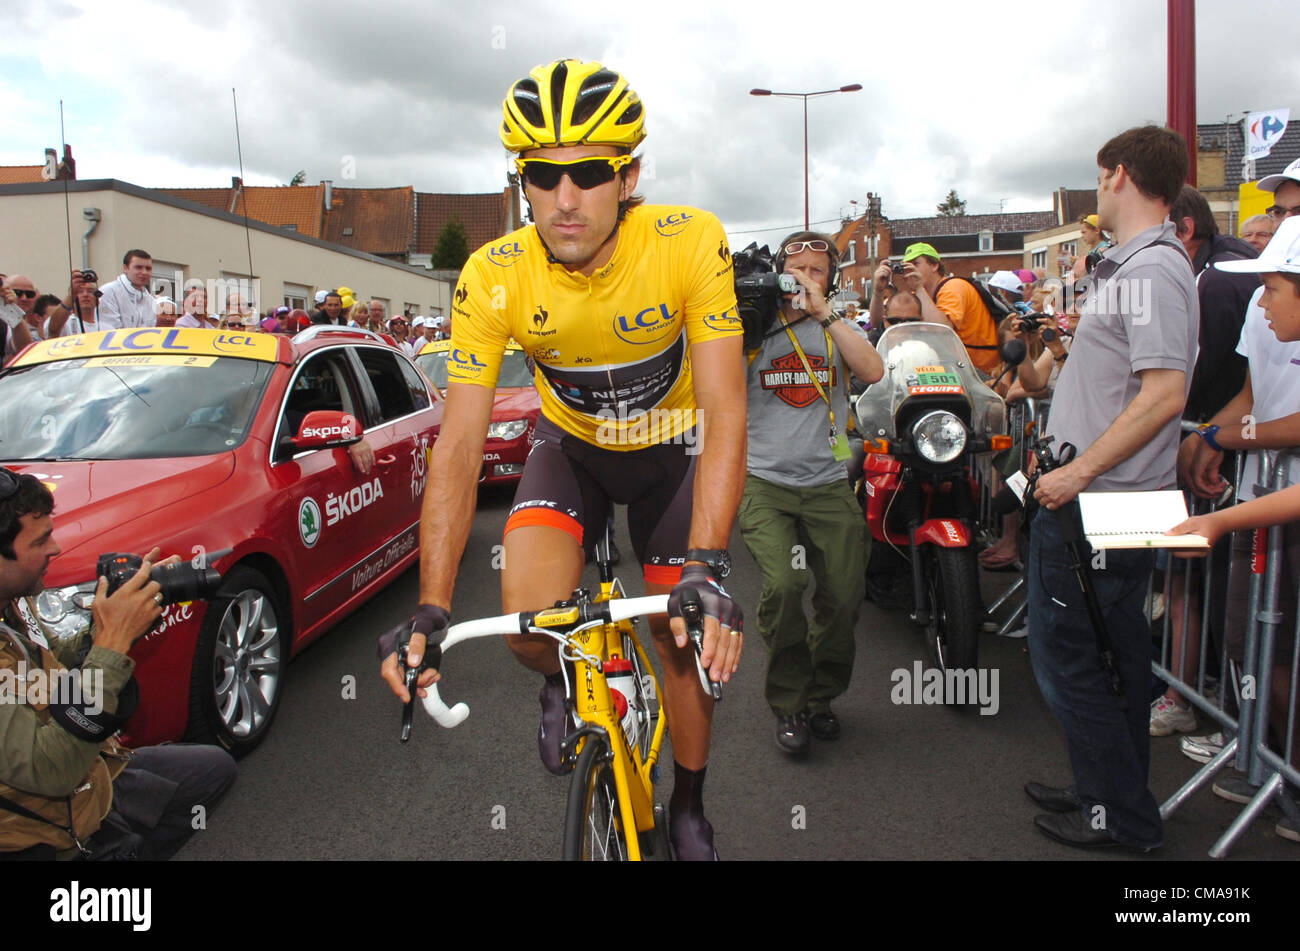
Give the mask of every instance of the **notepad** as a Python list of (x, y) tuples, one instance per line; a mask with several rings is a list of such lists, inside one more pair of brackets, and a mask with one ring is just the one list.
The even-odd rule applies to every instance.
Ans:
[(1209, 548), (1208, 538), (1196, 534), (1169, 536), (1164, 532), (1189, 518), (1183, 493), (1176, 489), (1137, 492), (1081, 492), (1079, 497), (1084, 533), (1095, 550), (1153, 547), (1160, 548)]

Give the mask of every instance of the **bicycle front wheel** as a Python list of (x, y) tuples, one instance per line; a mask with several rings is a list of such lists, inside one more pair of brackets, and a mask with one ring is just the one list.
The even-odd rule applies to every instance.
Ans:
[(607, 744), (596, 736), (589, 737), (580, 755), (572, 778), (566, 811), (563, 857), (564, 861), (628, 861), (627, 843), (618, 801), (615, 778)]

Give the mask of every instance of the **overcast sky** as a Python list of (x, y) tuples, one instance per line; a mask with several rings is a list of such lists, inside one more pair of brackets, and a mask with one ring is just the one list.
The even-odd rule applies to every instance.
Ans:
[[(864, 90), (809, 101), (811, 216), (828, 228), (874, 190), (891, 218), (929, 215), (952, 187), (974, 213), (1050, 209), (1053, 189), (1094, 184), (1096, 148), (1109, 136), (1134, 124), (1165, 121), (1165, 10), (1161, 0), (1089, 0), (1085, 2), (753, 3), (716, 6), (695, 0), (602, 4), (584, 0), (416, 4), (408, 0), (235, 2), (219, 13), (212, 0), (52, 1), (7, 11), (5, 31), (11, 39), (0, 65), (0, 98), (6, 117), (0, 164), (38, 164), (46, 147), (59, 144), (59, 98), (81, 179), (115, 178), (148, 187), (228, 185), (238, 166), (230, 87), (237, 88), (246, 182), (285, 185), (297, 169), (342, 186), (413, 186), (424, 192), (485, 192), (503, 188), (507, 162), (497, 136), (501, 101), (509, 84), (539, 62), (566, 57), (600, 60), (625, 74), (645, 102), (648, 132), (641, 189), (649, 201), (695, 205), (718, 213), (737, 245), (776, 240), (803, 221), (802, 110), (799, 100), (750, 97), (751, 87), (802, 92), (862, 83)], [(1287, 107), (1300, 122), (1300, 68), (1294, 0), (1200, 0), (1197, 4), (1198, 122), (1217, 122), (1247, 111)]]

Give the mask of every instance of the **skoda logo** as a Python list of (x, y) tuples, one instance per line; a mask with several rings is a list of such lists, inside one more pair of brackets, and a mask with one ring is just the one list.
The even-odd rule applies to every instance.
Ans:
[(300, 505), (298, 516), (298, 525), (301, 539), (306, 547), (311, 548), (317, 543), (321, 532), (321, 513), (318, 505), (312, 497), (305, 497)]

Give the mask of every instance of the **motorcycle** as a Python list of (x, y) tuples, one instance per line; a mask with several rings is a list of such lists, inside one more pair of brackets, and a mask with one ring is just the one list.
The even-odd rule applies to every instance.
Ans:
[(981, 380), (956, 332), (944, 324), (905, 322), (886, 329), (876, 345), (885, 367), (885, 376), (858, 397), (854, 412), (867, 454), (863, 468), (866, 520), (874, 543), (892, 546), (910, 565), (912, 600), (910, 619), (923, 630), (929, 662), (941, 670), (972, 670), (978, 667), (978, 643), (983, 613), (974, 540), (979, 516), (971, 467), (974, 456), (1010, 448), (1005, 405), (1000, 396)]

